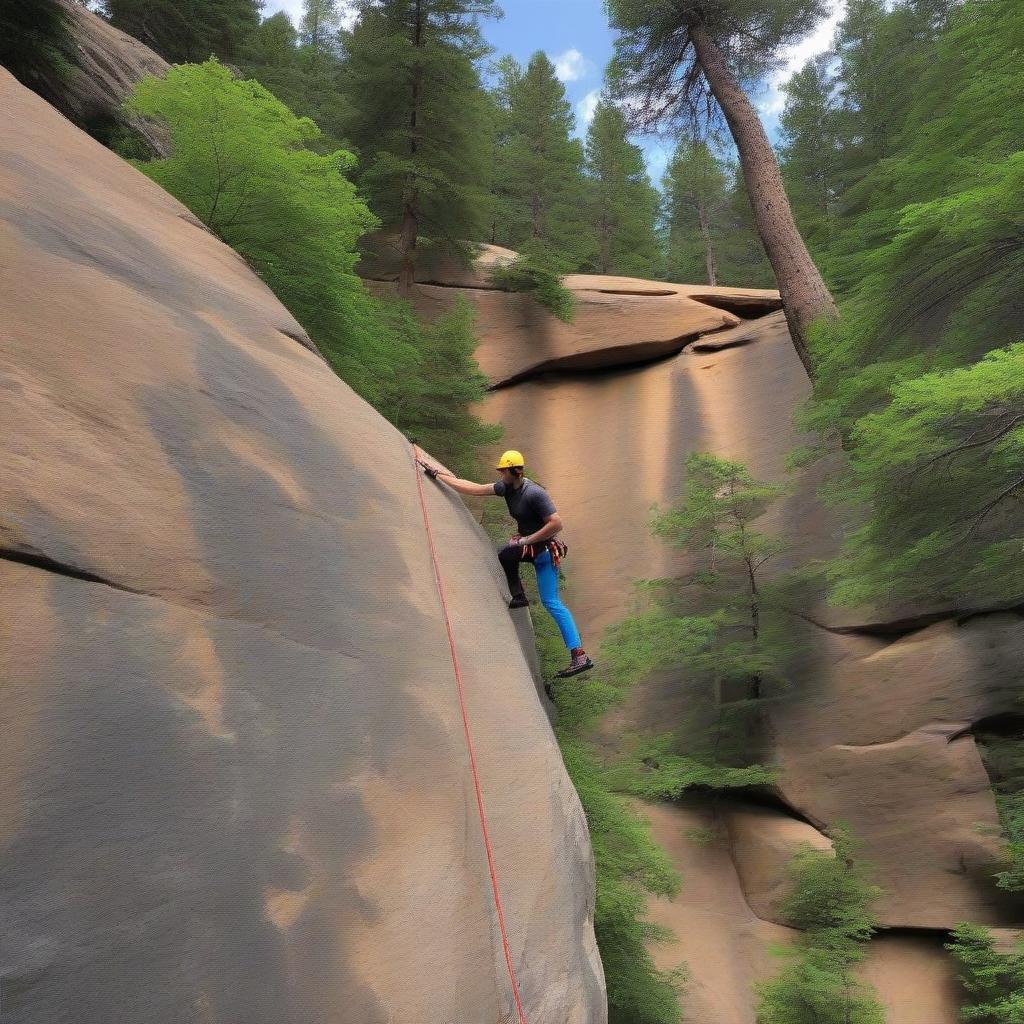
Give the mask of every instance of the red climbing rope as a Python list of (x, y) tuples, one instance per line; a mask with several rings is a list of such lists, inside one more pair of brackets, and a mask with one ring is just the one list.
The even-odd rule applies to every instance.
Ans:
[(418, 494), (428, 541), (435, 579), (442, 606), (460, 705), (465, 739), (468, 752), (479, 817), (504, 955), (518, 1017), (519, 1024), (527, 1024), (512, 960), (485, 809), (482, 788), (477, 767), (465, 698), (465, 691), (442, 577), (427, 510), (417, 455), (418, 446), (413, 445)]

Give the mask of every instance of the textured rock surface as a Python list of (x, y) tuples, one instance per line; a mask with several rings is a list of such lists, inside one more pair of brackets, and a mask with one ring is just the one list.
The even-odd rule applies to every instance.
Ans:
[(751, 909), (758, 917), (781, 924), (786, 924), (780, 908), (790, 889), (789, 867), (794, 855), (805, 846), (820, 850), (831, 850), (832, 845), (829, 839), (811, 825), (788, 816), (777, 809), (728, 801), (723, 807), (721, 814), (728, 836), (731, 853), (745, 898)]
[(861, 973), (863, 978), (873, 985), (886, 1007), (886, 1024), (957, 1024), (960, 1019), (957, 1010), (960, 998), (960, 990), (952, 963), (942, 947), (943, 936), (883, 934), (876, 937), (870, 945), (867, 959)]
[(651, 898), (649, 919), (672, 930), (675, 940), (651, 946), (656, 965), (667, 970), (682, 963), (688, 967), (689, 979), (682, 1002), (686, 1024), (755, 1024), (753, 984), (777, 971), (778, 964), (769, 947), (789, 944), (793, 931), (760, 919), (748, 905), (734, 867), (727, 838), (715, 813), (697, 799), (674, 804), (638, 804), (640, 814), (650, 821), (652, 835), (667, 853), (682, 876), (682, 889), (674, 899)]
[[(811, 646), (794, 673), (795, 700), (773, 713), (774, 756), (781, 766), (780, 794), (799, 813), (820, 827), (840, 820), (850, 822), (887, 893), (877, 908), (883, 923), (896, 927), (949, 928), (961, 919), (1018, 924), (1024, 915), (992, 886), (993, 861), (1001, 852), (994, 801), (972, 737), (963, 730), (976, 720), (1013, 709), (1024, 645), (1024, 623), (1014, 614), (980, 616), (962, 623), (893, 622), (891, 636), (859, 635), (855, 616), (845, 613), (846, 636), (793, 619)], [(758, 477), (786, 481), (785, 456), (800, 439), (792, 431), (792, 412), (807, 394), (807, 382), (778, 313), (708, 336), (674, 357), (651, 365), (601, 374), (565, 374), (516, 384), (489, 395), (482, 412), (505, 425), (504, 442), (526, 452), (530, 473), (549, 487), (566, 523), (568, 597), (589, 646), (596, 647), (603, 630), (628, 609), (630, 580), (683, 573), (687, 559), (649, 536), (650, 505), (667, 505), (681, 490), (686, 455), (697, 450), (745, 461)], [(789, 481), (792, 491), (765, 520), (765, 528), (786, 535), (795, 561), (834, 553), (842, 533), (814, 496), (830, 465), (825, 463)], [(759, 915), (771, 918), (785, 845), (776, 845), (779, 830), (793, 827), (777, 821), (762, 831), (751, 821), (734, 833), (738, 881)], [(663, 675), (637, 688), (624, 707), (605, 717), (601, 738), (610, 749), (634, 729), (662, 732), (686, 714), (682, 687)], [(948, 971), (945, 955), (933, 942), (919, 945), (909, 957), (894, 943), (880, 946), (875, 962), (886, 979), (906, 973), (903, 990), (892, 989), (889, 1024), (916, 1023), (905, 994)], [(703, 919), (689, 917), (689, 887), (672, 910), (680, 930), (701, 932)], [(956, 1017), (948, 986), (929, 990), (938, 1021)], [(697, 953), (690, 966), (700, 975), (706, 969)], [(876, 632), (885, 620), (860, 621)], [(752, 1014), (749, 990), (741, 1000)]]
[(142, 118), (125, 116), (120, 109), (122, 102), (140, 80), (149, 75), (163, 76), (169, 65), (159, 55), (138, 40), (120, 31), (75, 0), (59, 0), (70, 16), (71, 26), (78, 52), (78, 67), (72, 72), (68, 81), (49, 85), (45, 94), (71, 121), (84, 127), (124, 117), (127, 123), (142, 136), (155, 153), (165, 156), (170, 151), (166, 130)]
[[(480, 1022), (511, 1019), (512, 1001), (497, 928), (447, 643), (405, 441), (303, 345), (300, 328), (236, 255), (199, 228), (177, 203), (0, 72), (5, 119), (0, 130), (0, 307), (3, 311), (0, 471), (0, 957), (5, 1023), (96, 1021), (201, 1022)], [(448, 584), (513, 956), (530, 1022), (590, 1024), (605, 1020), (602, 976), (591, 929), (593, 883), (586, 827), (505, 607), (491, 548), (460, 503), (432, 486), (426, 494)], [(483, 568), (460, 573), (468, 557)]]
[[(563, 280), (576, 301), (573, 323), (565, 324), (526, 295), (495, 290), (490, 283), (489, 270), (496, 263), (515, 259), (515, 252), (485, 245), (475, 265), (467, 270), (452, 261), (426, 262), (417, 272), (423, 282), (412, 296), (420, 314), (432, 318), (445, 311), (459, 294), (475, 306), (480, 343), (475, 358), (493, 386), (505, 385), (548, 372), (590, 370), (644, 362), (675, 353), (699, 338), (728, 337), (744, 318), (779, 309), (777, 291), (681, 285), (613, 276), (571, 275)], [(378, 291), (392, 291), (398, 268), (386, 238), (375, 241), (374, 254), (364, 259), (359, 269)], [(727, 344), (743, 344), (736, 338)]]

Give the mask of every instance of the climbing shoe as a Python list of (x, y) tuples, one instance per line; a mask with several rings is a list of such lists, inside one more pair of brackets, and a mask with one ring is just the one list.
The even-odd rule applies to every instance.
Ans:
[(530, 602), (529, 598), (524, 594), (523, 594), (513, 596), (509, 603), (508, 608), (513, 609), (520, 608), (529, 606)]
[(573, 652), (569, 665), (564, 669), (555, 674), (559, 677), (564, 678), (569, 677), (586, 671), (594, 667), (592, 661), (582, 648)]

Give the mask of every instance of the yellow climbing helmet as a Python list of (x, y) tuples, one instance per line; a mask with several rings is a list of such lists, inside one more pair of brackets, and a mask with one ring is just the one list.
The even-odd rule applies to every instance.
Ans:
[(496, 468), (499, 469), (524, 468), (524, 458), (521, 452), (514, 450), (508, 450), (503, 453), (498, 462)]

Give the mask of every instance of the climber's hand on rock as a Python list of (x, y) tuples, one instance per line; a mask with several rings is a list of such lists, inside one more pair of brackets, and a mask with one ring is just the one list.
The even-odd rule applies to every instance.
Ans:
[(436, 480), (440, 471), (438, 468), (429, 465), (429, 464), (420, 462), (426, 475), (431, 479)]
[(509, 546), (517, 547), (523, 545), (523, 541), (520, 536), (516, 535), (511, 537), (508, 542)]

